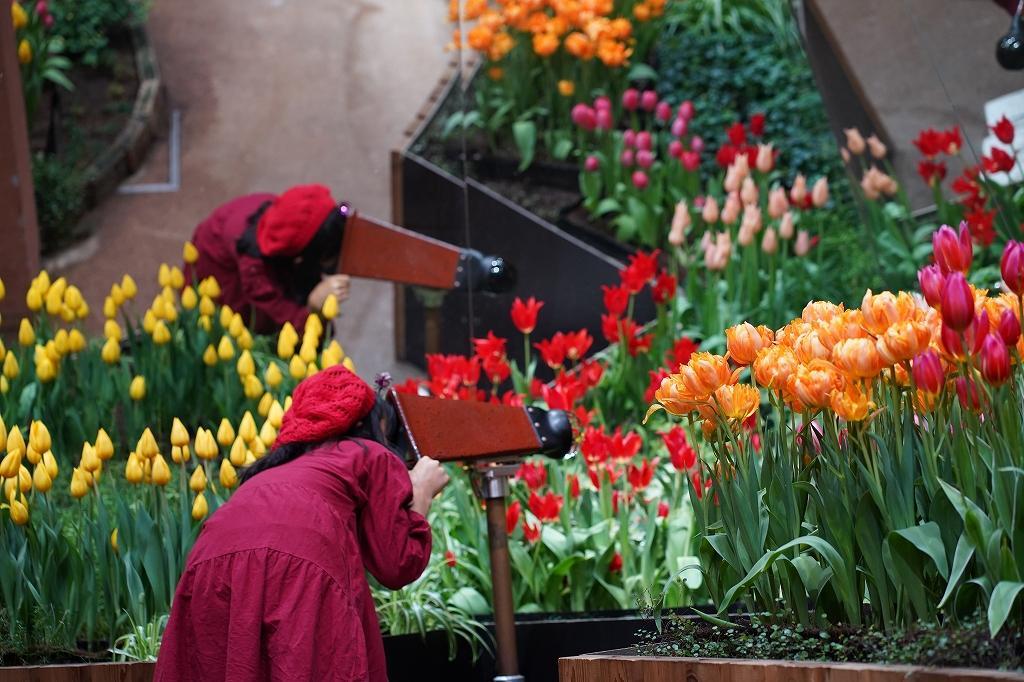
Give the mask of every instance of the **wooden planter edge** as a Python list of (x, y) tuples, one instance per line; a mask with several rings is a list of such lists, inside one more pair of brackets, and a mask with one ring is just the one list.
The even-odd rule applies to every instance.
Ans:
[(816, 661), (795, 661), (639, 656), (627, 649), (589, 654), (559, 659), (559, 678), (560, 682), (605, 681), (622, 682), (668, 680), (762, 680), (766, 682), (820, 682), (824, 680), (841, 680), (845, 682), (896, 682), (900, 680), (912, 680), (934, 682), (961, 680), (1024, 681), (1024, 674), (992, 670), (856, 663), (832, 663)]
[(0, 682), (150, 682), (153, 676), (156, 664), (151, 662), (133, 662), (127, 663), (104, 662), (100, 663), (87, 663), (21, 666), (17, 667), (0, 667)]

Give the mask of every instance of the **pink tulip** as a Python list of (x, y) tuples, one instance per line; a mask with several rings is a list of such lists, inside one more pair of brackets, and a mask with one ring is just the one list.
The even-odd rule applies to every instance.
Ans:
[(1021, 326), (1016, 314), (1012, 311), (1007, 309), (1003, 311), (999, 322), (998, 329), (999, 334), (1008, 347), (1015, 346), (1021, 337)]
[(574, 124), (587, 131), (593, 131), (596, 126), (596, 114), (594, 110), (583, 103), (579, 103), (573, 107), (571, 114), (571, 118)]
[(632, 175), (632, 182), (637, 189), (643, 190), (647, 188), (649, 181), (648, 176), (643, 171), (637, 170)]
[(636, 157), (637, 164), (644, 169), (648, 169), (654, 164), (654, 156), (651, 151), (643, 149), (637, 152)]
[(48, 29), (52, 28), (55, 24), (55, 20), (52, 14), (47, 13), (43, 18), (44, 26)]
[(612, 106), (610, 98), (606, 96), (600, 96), (595, 99), (594, 106), (595, 110), (611, 110)]
[(955, 382), (956, 389), (960, 403), (963, 409), (975, 411), (980, 408), (980, 398), (978, 388), (974, 380), (963, 377), (958, 377)]
[(774, 166), (774, 152), (771, 144), (759, 144), (756, 160), (756, 166), (757, 170), (763, 173), (767, 173), (771, 171)]
[(729, 194), (725, 202), (721, 217), (722, 222), (728, 225), (732, 225), (738, 220), (742, 207), (738, 194), (734, 192)]
[(960, 222), (959, 234), (947, 225), (943, 225), (932, 236), (934, 259), (944, 274), (955, 272), (965, 273), (970, 269), (973, 257), (973, 247), (969, 231), (966, 222)]
[(36, 4), (36, 14), (40, 16), (45, 16), (48, 12), (48, 6), (46, 0), (39, 0)]
[(598, 157), (594, 155), (591, 155), (586, 158), (584, 167), (587, 172), (596, 172), (600, 167), (600, 162)]
[(802, 206), (807, 195), (806, 179), (802, 174), (798, 174), (795, 179), (790, 191), (790, 198), (792, 203), (797, 206)]
[(786, 193), (784, 189), (780, 187), (776, 187), (770, 191), (768, 203), (768, 214), (773, 219), (780, 219), (786, 212), (788, 208), (788, 202), (786, 198)]
[(655, 111), (655, 117), (660, 121), (667, 122), (671, 119), (672, 113), (672, 106), (666, 101), (662, 101), (657, 104)]
[(713, 197), (707, 197), (702, 210), (702, 218), (706, 224), (710, 225), (716, 223), (719, 218), (719, 208), (717, 200)]
[(669, 243), (674, 246), (681, 246), (685, 241), (685, 236), (691, 225), (692, 221), (686, 200), (684, 199), (677, 204), (674, 213), (668, 237)]
[(636, 131), (629, 129), (623, 133), (623, 143), (625, 147), (634, 147), (636, 142)]
[(690, 139), (690, 148), (695, 152), (700, 153), (704, 151), (705, 145), (702, 137), (695, 135)]
[(688, 127), (687, 122), (683, 119), (678, 118), (673, 121), (671, 128), (671, 134), (676, 137), (681, 137), (685, 135)]
[(751, 177), (748, 176), (743, 180), (740, 192), (740, 196), (743, 203), (747, 205), (754, 204), (758, 201), (759, 195), (759, 191), (757, 186), (754, 182)]
[(938, 393), (943, 387), (945, 380), (945, 374), (940, 357), (934, 350), (929, 349), (917, 355), (913, 360), (912, 371), (914, 382), (918, 389), (931, 393)]
[(768, 254), (773, 254), (777, 252), (778, 248), (778, 240), (776, 232), (774, 228), (768, 227), (764, 232), (761, 244), (762, 251)]
[(640, 150), (645, 150), (650, 151), (653, 147), (653, 143), (651, 133), (647, 131), (640, 131), (636, 137), (636, 148)]
[(779, 228), (779, 234), (782, 239), (788, 240), (793, 238), (795, 231), (794, 217), (791, 212), (787, 211), (782, 217)]
[(942, 292), (945, 281), (943, 274), (937, 265), (928, 265), (919, 270), (918, 278), (921, 291), (929, 305), (933, 306), (938, 306), (941, 302)]
[(631, 167), (634, 163), (634, 151), (627, 149), (621, 153), (620, 158), (620, 162), (622, 166), (627, 168)]
[(623, 93), (622, 100), (623, 107), (628, 111), (633, 111), (638, 108), (640, 101), (640, 94), (635, 88), (629, 88)]
[(947, 276), (943, 288), (941, 299), (941, 312), (943, 320), (949, 327), (958, 332), (964, 331), (974, 318), (974, 302), (973, 293), (969, 287), (963, 274), (959, 272), (954, 272)]
[(825, 206), (828, 201), (829, 195), (829, 190), (827, 178), (821, 177), (814, 184), (811, 192), (812, 202), (815, 207), (820, 208)]
[(607, 131), (612, 130), (614, 123), (612, 113), (609, 109), (600, 109), (596, 111), (596, 125), (597, 129)]
[(678, 140), (672, 140), (668, 146), (668, 150), (669, 156), (674, 158), (681, 159), (684, 149), (682, 143)]
[(1000, 263), (1002, 278), (1007, 288), (1018, 296), (1024, 295), (1024, 243), (1012, 240), (1007, 242), (1002, 255)]
[(658, 97), (656, 92), (652, 90), (647, 90), (642, 93), (640, 101), (640, 105), (645, 111), (652, 112), (656, 109), (658, 102)]
[(700, 157), (698, 152), (694, 151), (684, 151), (681, 160), (684, 167), (687, 171), (692, 172), (696, 171), (699, 167), (700, 163)]
[(687, 121), (691, 120), (694, 114), (694, 104), (688, 100), (680, 104), (678, 111), (679, 117)]
[(799, 230), (794, 246), (794, 253), (798, 256), (802, 257), (808, 254), (811, 248), (811, 241), (809, 233), (805, 230)]
[(983, 378), (990, 384), (994, 386), (1002, 385), (1009, 379), (1011, 372), (1010, 354), (1006, 345), (1000, 336), (991, 334), (986, 337), (981, 350), (980, 366)]

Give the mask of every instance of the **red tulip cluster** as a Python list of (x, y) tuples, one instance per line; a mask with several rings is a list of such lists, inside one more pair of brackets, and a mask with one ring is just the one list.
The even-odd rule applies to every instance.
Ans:
[[(728, 143), (721, 145), (716, 154), (716, 161), (721, 168), (726, 169), (734, 164), (737, 157), (744, 154), (747, 158), (749, 167), (754, 168), (758, 166), (759, 146), (749, 138), (763, 139), (766, 119), (765, 113), (755, 113), (750, 119), (747, 127), (740, 121), (736, 121), (725, 130)], [(773, 164), (778, 152), (774, 152), (772, 156)]]

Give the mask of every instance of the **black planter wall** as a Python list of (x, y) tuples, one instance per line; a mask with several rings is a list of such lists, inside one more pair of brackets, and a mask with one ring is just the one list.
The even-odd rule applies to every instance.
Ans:
[[(442, 240), (504, 257), (518, 271), (518, 284), (513, 293), (489, 296), (475, 291), (470, 300), (459, 294), (446, 294), (441, 310), (442, 326), (439, 350), (444, 353), (470, 353), (470, 338), (484, 336), (488, 330), (509, 339), (509, 357), (521, 362), (524, 350), (508, 313), (514, 297), (534, 297), (545, 302), (533, 339), (544, 339), (559, 331), (587, 328), (595, 340), (594, 350), (606, 346), (601, 332), (602, 298), (600, 285), (618, 283), (618, 271), (624, 264), (591, 245), (514, 204), (473, 179), (460, 180), (414, 154), (406, 152), (401, 155), (401, 212), (405, 227)], [(405, 349), (402, 360), (424, 367), (424, 306), (413, 290), (404, 290), (404, 318), (398, 326), (404, 337), (398, 347)], [(654, 318), (654, 304), (646, 294), (638, 299), (634, 315), (641, 322)]]

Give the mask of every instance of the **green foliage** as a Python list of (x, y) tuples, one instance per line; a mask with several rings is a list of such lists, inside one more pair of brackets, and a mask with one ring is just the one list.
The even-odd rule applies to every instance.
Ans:
[(98, 67), (107, 65), (110, 37), (114, 32), (144, 21), (148, 12), (148, 2), (144, 0), (51, 0), (50, 9), (55, 19), (54, 30), (64, 40), (68, 55), (85, 66)]
[(799, 44), (799, 38), (793, 18), (789, 0), (687, 0), (669, 4), (667, 22), (671, 29), (682, 27), (705, 35), (713, 33), (743, 36), (751, 33), (770, 37), (779, 46), (795, 46)]
[(41, 231), (41, 240), (47, 250), (58, 248), (69, 241), (72, 231), (84, 208), (85, 190), (84, 174), (78, 168), (74, 157), (62, 157), (45, 155), (41, 153), (33, 156), (33, 176), (37, 216)]
[(155, 662), (158, 656), (161, 640), (169, 618), (169, 615), (162, 615), (147, 623), (138, 626), (133, 620), (129, 618), (131, 628), (130, 632), (118, 638), (111, 650), (117, 661), (125, 661)]

